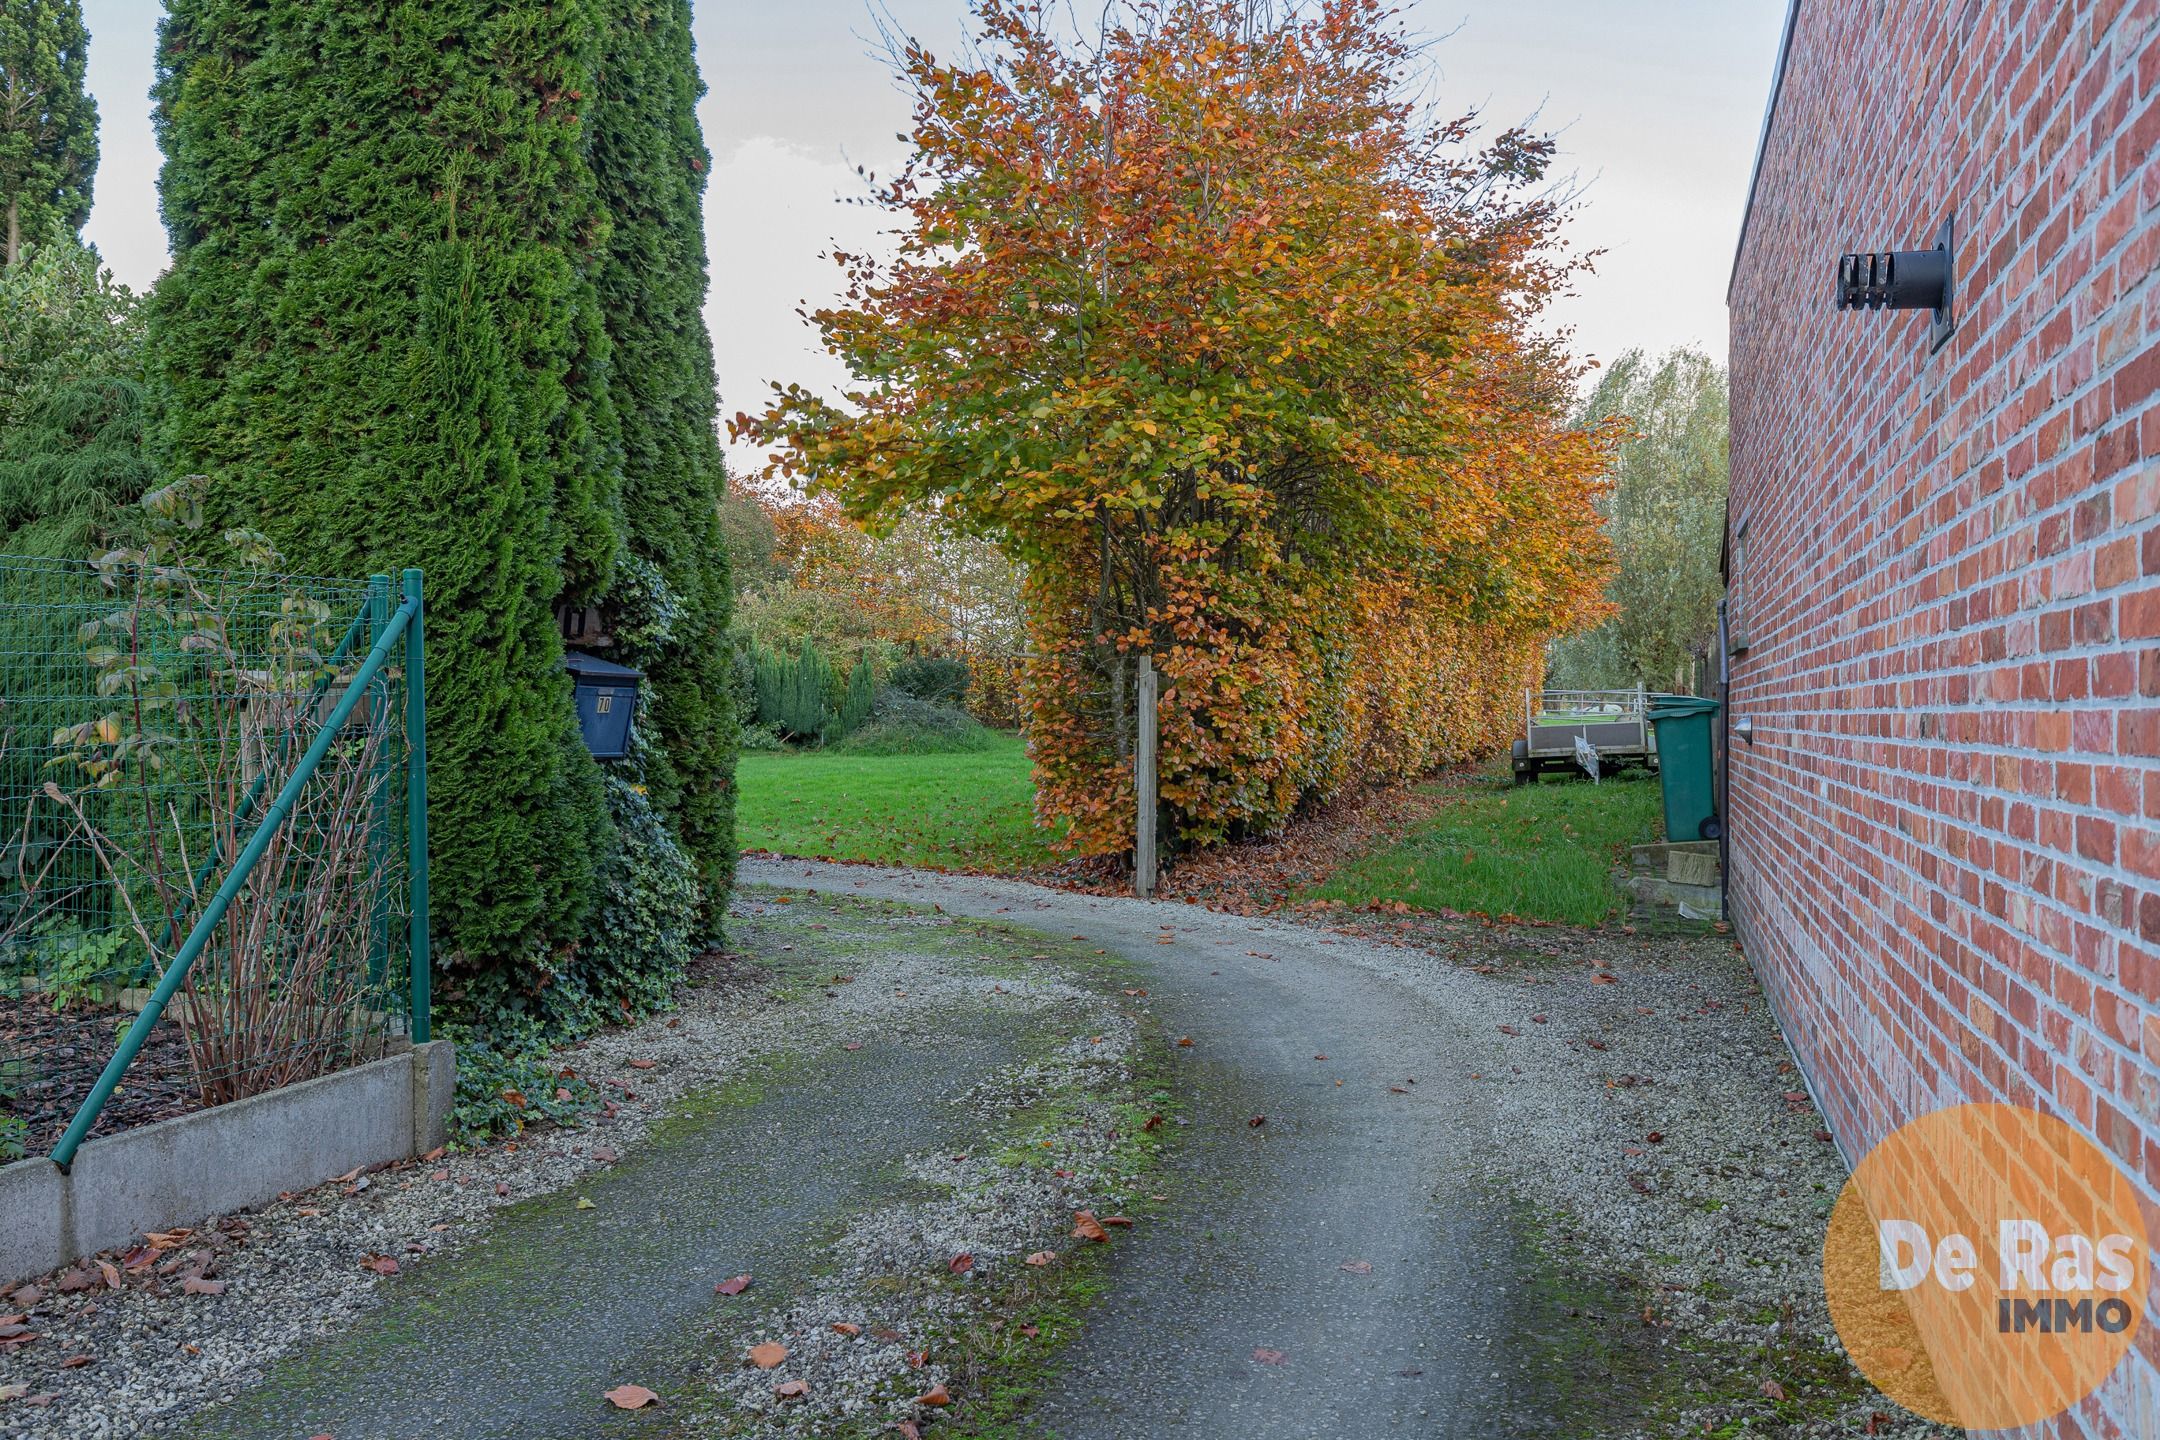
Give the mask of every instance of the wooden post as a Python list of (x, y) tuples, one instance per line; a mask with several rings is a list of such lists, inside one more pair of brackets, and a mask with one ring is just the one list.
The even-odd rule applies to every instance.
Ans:
[(1157, 742), (1157, 678), (1150, 656), (1140, 656), (1137, 704), (1137, 741), (1134, 758), (1135, 791), (1137, 804), (1134, 879), (1136, 896), (1146, 898), (1152, 894), (1156, 879)]

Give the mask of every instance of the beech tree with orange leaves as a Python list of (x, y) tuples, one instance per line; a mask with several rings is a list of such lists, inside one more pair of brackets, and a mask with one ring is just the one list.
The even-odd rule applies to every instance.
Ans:
[(1612, 437), (1565, 423), (1576, 367), (1531, 324), (1573, 268), (1558, 244), (1559, 207), (1542, 194), (1550, 143), (1519, 130), (1479, 143), (1474, 116), (1440, 120), (1415, 100), (1419, 45), (1382, 0), (1148, 0), (1115, 8), (1098, 35), (1073, 36), (1043, 0), (974, 0), (978, 45), (960, 64), (902, 42), (895, 59), (915, 98), (911, 162), (874, 193), (902, 231), (892, 259), (845, 255), (847, 294), (812, 319), (859, 382), (840, 404), (791, 385), (735, 433), (776, 448), (776, 464), (874, 525), (923, 506), (997, 541), (1024, 567), (1032, 653), (1025, 676), (1040, 808), (1090, 854), (1131, 844), (1132, 663), (1143, 653), (1162, 671), (1160, 789), (1169, 835), (1197, 843), (1276, 827), (1305, 799), (1498, 749), (1551, 636), (1597, 618), (1607, 556), (1592, 503)]

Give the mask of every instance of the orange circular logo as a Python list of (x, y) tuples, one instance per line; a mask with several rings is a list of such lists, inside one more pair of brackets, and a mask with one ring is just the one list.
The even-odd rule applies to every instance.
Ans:
[(1855, 1364), (1882, 1392), (1919, 1416), (1976, 1430), (2018, 1427), (2052, 1417), (2076, 1405), (2111, 1373), (2132, 1344), (2147, 1294), (2149, 1246), (2134, 1185), (2101, 1149), (2059, 1120), (2014, 1106), (1976, 1103), (1932, 1112), (1898, 1129), (1862, 1160), (1835, 1203), (1824, 1245), (1823, 1270), (1832, 1319)]

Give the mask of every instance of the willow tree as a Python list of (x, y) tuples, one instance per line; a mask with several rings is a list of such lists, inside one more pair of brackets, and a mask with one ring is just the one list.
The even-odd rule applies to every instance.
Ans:
[(1562, 640), (1553, 650), (1555, 679), (1578, 688), (1648, 687), (1682, 689), (1704, 682), (1723, 587), (1718, 566), (1725, 527), (1729, 438), (1729, 398), (1725, 369), (1695, 349), (1677, 349), (1656, 359), (1631, 349), (1606, 369), (1578, 412), (1585, 423), (1624, 418), (1628, 434), (1612, 456), (1610, 491), (1601, 501), (1617, 564), (1606, 593), (1614, 613), (1594, 630)]
[(151, 301), (151, 347), (163, 405), (162, 439), (177, 472), (203, 473), (211, 523), (263, 530), (296, 569), (354, 576), (417, 564), (428, 574), (435, 916), (450, 962), (493, 969), (577, 940), (606, 821), (593, 764), (577, 744), (554, 604), (604, 593), (621, 549), (619, 461), (609, 388), (609, 347), (590, 273), (610, 238), (586, 152), (586, 127), (603, 14), (582, 0), (350, 0), (171, 0), (161, 31), (155, 117), (167, 158), (160, 183), (175, 263)]
[(876, 524), (921, 507), (994, 537), (1026, 565), (1032, 653), (1027, 680), (1040, 802), (1085, 850), (1117, 851), (1131, 842), (1132, 661), (1146, 655), (1164, 675), (1160, 795), (1175, 833), (1194, 842), (1277, 826), (1304, 799), (1496, 747), (1550, 636), (1594, 611), (1603, 552), (1592, 503), (1605, 437), (1566, 423), (1574, 366), (1533, 331), (1535, 313), (1564, 279), (1555, 208), (1543, 195), (1550, 143), (1516, 131), (1480, 142), (1472, 119), (1433, 114), (1418, 101), (1417, 45), (1383, 0), (1160, 0), (1111, 6), (1099, 34), (1067, 34), (1064, 9), (1021, 0), (974, 0), (978, 45), (956, 64), (909, 43), (896, 57), (914, 101), (911, 161), (875, 193), (901, 231), (897, 259), (846, 256), (848, 294), (813, 319), (859, 381), (840, 404), (795, 387), (739, 429), (781, 449), (782, 463)]
[(96, 107), (85, 86), (88, 38), (79, 0), (12, 0), (0, 9), (0, 218), (0, 266), (18, 264), (25, 240), (40, 242), (60, 231), (79, 232), (89, 217), (98, 152)]

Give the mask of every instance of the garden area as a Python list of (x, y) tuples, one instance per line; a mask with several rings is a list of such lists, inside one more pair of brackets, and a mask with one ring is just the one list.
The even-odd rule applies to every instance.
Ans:
[[(1614, 862), (1659, 828), (1654, 781), (1506, 783), (1521, 697), (1558, 667), (1578, 684), (1661, 683), (1701, 649), (1701, 584), (1678, 598), (1627, 585), (1670, 561), (1642, 529), (1674, 510), (1629, 415), (1645, 404), (1706, 416), (1720, 381), (1703, 366), (1630, 357), (1596, 385), (1540, 318), (1586, 269), (1553, 196), (1555, 141), (1415, 99), (1425, 44), (1380, 0), (1189, 0), (1116, 8), (1087, 36), (1021, 0), (968, 0), (972, 49), (957, 62), (885, 35), (909, 115), (904, 166), (860, 178), (891, 242), (873, 255), (833, 246), (834, 291), (801, 312), (848, 388), (785, 383), (723, 420), (707, 303), (746, 279), (712, 264), (692, 6), (446, 0), (345, 16), (172, 0), (152, 48), (169, 266), (137, 296), (82, 238), (99, 153), (78, 2), (0, 21), (0, 113), (0, 545), (80, 582), (70, 610), (34, 621), (0, 599), (0, 1160), (54, 1237), (6, 1257), (0, 1431), (57, 1417), (66, 1433), (573, 1435), (654, 1422), (671, 1433), (985, 1436), (1085, 1412), (1143, 1346), (1175, 1356), (1136, 1379), (1150, 1413), (1261, 1414), (1244, 1387), (1311, 1367), (1298, 1433), (1359, 1433), (1370, 1394), (1423, 1404), (1407, 1336), (1490, 1287), (1460, 1264), (1397, 1280), (1432, 1254), (1430, 1157), (1504, 1115), (1552, 1115), (1533, 1173), (1566, 1156), (1601, 1191), (1647, 1195), (1582, 1138), (1612, 1123), (1592, 1034), (1673, 1062), (1698, 1050), (1645, 1018), (1712, 993), (1758, 1022), (1727, 946), (1653, 955), (1620, 920)], [(1540, 1275), (1536, 1237), (1463, 1169), (1443, 1205), (1479, 1219), (1492, 1265)], [(152, 1219), (95, 1191), (132, 1166), (73, 1161), (165, 1152), (196, 1188)], [(1130, 905), (1144, 803), (1173, 905)], [(1562, 1062), (1506, 1093), (1525, 1009)], [(1433, 1365), (1508, 1427), (1499, 1371)], [(1564, 1413), (1566, 1378), (1540, 1373), (1512, 1393)], [(1186, 1278), (1204, 1268), (1235, 1285), (1236, 1305), (1200, 1304)], [(1527, 952), (1551, 961), (1525, 991), (1486, 981)], [(1413, 955), (1403, 916), (1435, 918), (1451, 947)], [(1652, 635), (1638, 612), (1692, 606)]]

